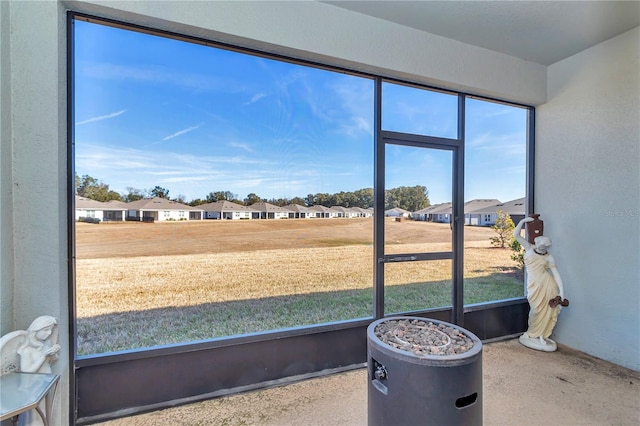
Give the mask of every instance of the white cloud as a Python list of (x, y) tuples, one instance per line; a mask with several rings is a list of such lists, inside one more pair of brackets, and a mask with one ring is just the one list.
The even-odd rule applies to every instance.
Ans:
[(198, 129), (203, 124), (198, 124), (200, 125), (190, 127), (179, 131), (172, 134), (162, 139), (162, 141), (166, 141), (176, 137), (192, 131)]
[(116, 112), (100, 116), (94, 117), (78, 122), (75, 123), (76, 127), (78, 125), (82, 125), (87, 123), (99, 121), (116, 117), (121, 115), (126, 112), (126, 109), (123, 109), (123, 110)]
[(273, 179), (274, 164), (266, 160), (239, 156), (205, 156), (148, 149), (114, 147), (81, 141), (76, 146), (75, 164), (78, 175), (87, 174), (104, 182), (117, 192), (125, 192), (127, 187), (142, 189), (152, 188), (158, 184), (170, 190), (170, 195), (183, 194), (189, 199), (201, 198), (210, 191), (221, 190), (228, 190), (239, 192), (234, 189), (243, 184), (238, 185), (238, 170), (252, 170), (249, 178), (259, 182), (265, 182)]
[(494, 134), (491, 132), (486, 132), (474, 137), (469, 138), (466, 143), (466, 147), (471, 150), (478, 151), (494, 152), (498, 151), (505, 155), (524, 155), (526, 152), (526, 140), (525, 135), (520, 132), (516, 132), (507, 134)]
[(259, 94), (255, 94), (249, 101), (244, 103), (245, 106), (252, 104), (267, 96), (265, 93), (257, 93)]
[(236, 142), (231, 142), (230, 141), (229, 146), (233, 148), (238, 148), (250, 153), (254, 153), (255, 152), (254, 150), (249, 144)]
[(77, 73), (83, 77), (105, 80), (131, 80), (140, 83), (170, 85), (196, 91), (235, 93), (245, 90), (246, 82), (232, 77), (221, 77), (202, 72), (189, 72), (164, 66), (140, 64), (125, 65), (100, 62), (80, 61), (77, 66)]

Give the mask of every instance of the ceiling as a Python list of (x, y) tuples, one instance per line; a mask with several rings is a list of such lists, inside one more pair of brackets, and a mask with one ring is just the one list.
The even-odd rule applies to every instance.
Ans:
[(366, 15), (506, 54), (543, 65), (549, 65), (561, 60), (640, 25), (640, 1), (390, 1), (322, 1), (328, 4)]

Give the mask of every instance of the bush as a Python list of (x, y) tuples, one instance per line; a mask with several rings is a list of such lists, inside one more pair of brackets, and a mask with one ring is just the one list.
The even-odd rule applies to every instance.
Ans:
[(503, 248), (505, 248), (507, 244), (513, 237), (513, 231), (515, 227), (514, 223), (509, 214), (505, 213), (501, 210), (497, 210), (497, 218), (495, 224), (491, 227), (498, 235), (491, 238), (492, 245)]
[(511, 249), (514, 253), (512, 253), (511, 258), (513, 261), (517, 262), (520, 269), (524, 269), (524, 250), (521, 244), (513, 237), (509, 245)]
[(98, 218), (92, 217), (80, 217), (79, 219), (78, 217), (78, 222), (81, 222), (98, 224), (102, 221)]

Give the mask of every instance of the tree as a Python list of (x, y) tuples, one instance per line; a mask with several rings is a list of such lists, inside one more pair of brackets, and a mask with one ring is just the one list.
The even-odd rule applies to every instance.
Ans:
[(88, 175), (84, 175), (80, 178), (76, 173), (75, 177), (76, 191), (77, 195), (84, 197), (88, 197), (87, 192), (91, 191), (91, 189), (96, 187), (100, 183), (97, 179), (92, 177)]
[(495, 224), (491, 227), (498, 235), (494, 237), (491, 237), (491, 241), (492, 245), (502, 248), (505, 248), (507, 244), (509, 244), (513, 238), (513, 231), (515, 227), (514, 223), (509, 214), (502, 211), (503, 210), (497, 210), (497, 218)]
[(427, 187), (420, 185), (415, 186), (411, 187), (402, 186), (385, 191), (385, 210), (386, 210), (398, 207), (413, 212), (424, 208), (430, 206), (430, 201), (428, 195)]
[(512, 239), (509, 245), (513, 252), (511, 255), (511, 259), (517, 263), (520, 269), (524, 269), (524, 250), (522, 246), (517, 239), (513, 238)]
[(291, 204), (290, 200), (287, 198), (273, 198), (266, 201), (269, 202), (267, 203), (277, 206), (282, 207), (286, 205)]
[(104, 202), (112, 200), (121, 200), (121, 196), (117, 192), (110, 190), (108, 185), (99, 180), (88, 175), (84, 175), (80, 178), (76, 173), (75, 177), (76, 189), (76, 195), (94, 200)]
[(326, 193), (318, 193), (314, 195), (315, 205), (321, 205), (327, 207), (331, 207), (332, 205), (331, 201), (332, 197), (330, 194)]
[(315, 201), (315, 196), (312, 194), (308, 194), (304, 199), (305, 203), (303, 204), (308, 207), (314, 206), (316, 204)]
[(306, 200), (300, 197), (295, 197), (290, 200), (290, 204), (295, 204), (303, 206), (305, 206), (306, 202)]
[(127, 187), (126, 190), (128, 192), (120, 197), (126, 202), (130, 202), (139, 200), (145, 198), (146, 195), (146, 191), (131, 187)]
[(238, 198), (237, 194), (235, 194), (229, 191), (217, 191), (215, 192), (210, 192), (206, 197), (206, 199), (208, 203), (226, 200), (226, 201), (230, 201), (234, 200)]
[(248, 206), (259, 202), (263, 201), (257, 194), (253, 193), (249, 193), (245, 199), (244, 197), (244, 204)]
[(156, 197), (168, 199), (169, 191), (168, 189), (163, 188), (159, 186), (155, 186), (154, 188), (149, 191), (150, 196), (152, 197)]
[(176, 203), (186, 204), (186, 199), (185, 195), (181, 194), (180, 194), (174, 198), (173, 201), (178, 202)]
[(356, 199), (355, 204), (356, 207), (364, 208), (365, 209), (374, 207), (374, 193), (373, 188), (366, 188), (355, 191), (354, 194)]

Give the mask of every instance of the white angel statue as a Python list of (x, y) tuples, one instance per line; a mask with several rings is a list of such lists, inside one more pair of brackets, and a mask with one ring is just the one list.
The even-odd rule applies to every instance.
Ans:
[(27, 330), (20, 330), (8, 333), (0, 339), (1, 374), (13, 372), (46, 373), (52, 373), (51, 364), (59, 358), (60, 345), (56, 343), (58, 339), (58, 320), (51, 316), (40, 316), (34, 320)]

